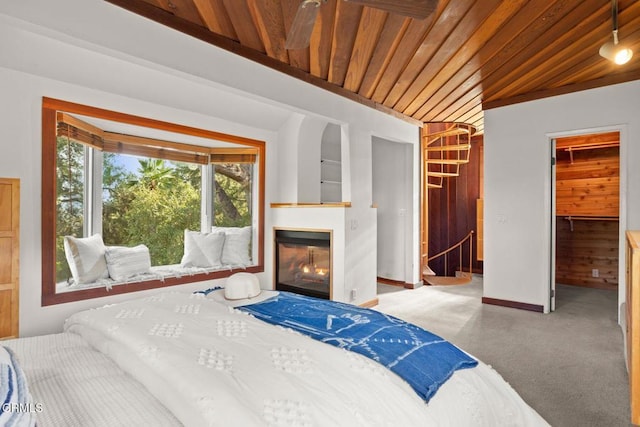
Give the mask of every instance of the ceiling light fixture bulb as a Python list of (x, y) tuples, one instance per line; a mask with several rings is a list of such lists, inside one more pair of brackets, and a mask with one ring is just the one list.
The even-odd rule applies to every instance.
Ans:
[(615, 55), (614, 60), (615, 64), (621, 65), (625, 64), (631, 59), (633, 55), (633, 51), (631, 49), (627, 48), (620, 48)]
[(629, 48), (619, 43), (618, 38), (618, 31), (614, 29), (613, 34), (613, 41), (610, 41), (602, 45), (599, 52), (601, 56), (619, 65), (625, 64), (631, 59), (633, 55), (633, 51)]
[(633, 55), (633, 51), (628, 47), (620, 43), (618, 37), (618, 13), (617, 0), (612, 0), (613, 41), (606, 42), (600, 47), (599, 54), (603, 57), (619, 65), (627, 64)]

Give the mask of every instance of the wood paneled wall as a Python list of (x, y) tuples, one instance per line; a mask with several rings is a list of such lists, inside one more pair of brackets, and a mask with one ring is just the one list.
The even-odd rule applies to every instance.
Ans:
[(573, 151), (573, 162), (571, 162), (571, 153), (562, 149), (557, 150), (556, 187), (556, 215), (619, 217), (619, 146), (610, 148)]
[[(481, 183), (482, 169), (482, 152), (483, 136), (472, 137), (472, 145), (469, 163), (460, 166), (460, 176), (445, 178), (443, 184), (443, 188), (435, 188), (429, 189), (429, 257), (448, 248), (465, 237), (470, 230), (477, 231), (476, 216), (477, 212), (476, 207), (477, 199), (481, 197), (482, 189)], [(446, 273), (442, 258), (432, 261), (428, 264), (436, 274), (453, 276), (459, 268), (457, 249), (455, 254), (451, 254), (449, 260)], [(473, 272), (482, 273), (483, 263), (476, 259), (477, 249), (476, 234), (473, 238)], [(464, 266), (468, 269), (468, 245), (465, 244), (463, 254)]]
[[(607, 289), (617, 289), (618, 281), (618, 253), (619, 225), (618, 221), (604, 220), (568, 220), (563, 216), (557, 216), (556, 249), (556, 283), (566, 284)], [(593, 277), (593, 268), (598, 270), (598, 277)]]
[(618, 282), (619, 209), (619, 144), (619, 132), (610, 133), (580, 136), (558, 139), (556, 143), (556, 156), (557, 160), (556, 175), (556, 282), (567, 284), (616, 290)]

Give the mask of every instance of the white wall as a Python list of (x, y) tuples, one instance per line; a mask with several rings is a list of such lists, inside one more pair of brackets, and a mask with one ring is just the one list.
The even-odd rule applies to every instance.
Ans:
[[(63, 320), (70, 314), (82, 309), (126, 299), (126, 295), (41, 308), (41, 252), (40, 248), (41, 228), (41, 163), (40, 159), (41, 147), (41, 108), (43, 95), (62, 98), (141, 115), (151, 115), (158, 119), (184, 123), (203, 128), (218, 130), (222, 127), (233, 133), (249, 135), (265, 140), (269, 146), (275, 139), (275, 133), (227, 123), (223, 126), (217, 119), (165, 107), (68, 84), (0, 67), (0, 91), (3, 95), (0, 102), (1, 124), (4, 130), (0, 145), (0, 176), (21, 178), (20, 255), (20, 335), (28, 335), (61, 330)], [(184, 287), (188, 289), (196, 289), (211, 285), (203, 283)], [(158, 84), (168, 83), (159, 79)]]
[[(615, 128), (621, 130), (621, 246), (623, 242), (624, 223), (628, 229), (640, 229), (640, 153), (640, 80), (627, 83), (544, 99), (485, 111), (484, 164), (485, 223), (484, 296), (494, 298), (540, 305), (549, 311), (550, 243), (550, 190), (551, 186), (550, 165), (550, 138), (562, 134), (588, 131), (600, 128)], [(619, 301), (624, 301), (624, 257), (620, 257), (622, 266), (619, 270)]]
[(284, 125), (280, 129), (278, 133), (278, 150), (277, 154), (278, 160), (278, 167), (277, 172), (279, 185), (276, 200), (282, 200), (297, 201), (298, 189), (298, 183), (297, 179), (298, 171), (298, 150), (299, 131), (305, 116), (298, 113), (293, 113)]
[(298, 142), (298, 193), (297, 202), (306, 203), (319, 203), (321, 199), (321, 165), (320, 161), (321, 155), (321, 143), (323, 132), (327, 125), (327, 121), (314, 117), (307, 116), (304, 120), (301, 125)]
[(377, 254), (377, 273), (379, 277), (413, 284), (412, 269), (412, 257), (407, 255), (412, 253), (412, 238), (413, 185), (412, 162), (413, 148), (410, 144), (397, 143), (373, 137), (373, 199), (377, 207), (378, 229)]
[[(265, 236), (269, 236), (273, 223), (273, 212), (268, 203), (287, 201), (278, 198), (299, 192), (297, 185), (280, 192), (279, 186), (288, 182), (288, 176), (279, 172), (285, 151), (295, 146), (295, 125), (308, 117), (340, 123), (349, 140), (349, 152), (343, 154), (350, 166), (345, 174), (354, 208), (349, 214), (362, 235), (371, 238), (370, 230), (375, 230), (375, 215), (371, 215), (371, 139), (373, 135), (414, 144), (418, 143), (418, 127), (337, 96), (206, 44), (99, 0), (25, 0), (18, 2), (0, 2), (0, 125), (4, 130), (0, 143), (0, 176), (21, 178), (20, 334), (24, 336), (60, 331), (65, 317), (78, 310), (127, 299), (131, 294), (41, 308), (40, 182), (41, 98), (45, 96), (267, 141), (267, 180)], [(265, 273), (261, 275), (262, 286), (268, 288), (272, 279), (273, 246), (268, 240), (265, 244)], [(354, 261), (359, 271), (375, 271), (375, 254), (367, 253), (363, 259)], [(354, 275), (354, 283), (363, 283), (362, 302), (375, 295), (375, 284)], [(207, 285), (202, 283), (182, 287), (191, 290)], [(359, 234), (352, 240), (357, 246)]]

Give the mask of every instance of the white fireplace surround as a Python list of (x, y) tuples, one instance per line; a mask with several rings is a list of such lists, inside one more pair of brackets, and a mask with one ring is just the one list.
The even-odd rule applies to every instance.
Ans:
[[(270, 238), (273, 242), (275, 238), (275, 229), (320, 229), (332, 231), (332, 300), (360, 304), (367, 301), (372, 288), (375, 295), (376, 272), (375, 268), (376, 250), (376, 229), (361, 229), (356, 219), (354, 208), (346, 206), (323, 206), (307, 206), (287, 207), (272, 209), (273, 219), (273, 227)], [(369, 224), (375, 224), (376, 210), (368, 207), (357, 214), (360, 219), (363, 214), (370, 218)]]

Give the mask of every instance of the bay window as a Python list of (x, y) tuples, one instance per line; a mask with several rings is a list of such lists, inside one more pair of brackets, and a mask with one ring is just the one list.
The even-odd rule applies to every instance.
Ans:
[[(256, 272), (263, 270), (264, 142), (45, 98), (43, 107), (43, 305), (58, 303), (227, 276), (237, 269)], [(100, 234), (106, 247), (147, 247), (153, 272), (162, 271), (165, 276), (136, 277), (122, 286), (104, 286), (104, 281), (81, 286), (74, 282), (64, 243), (65, 237), (86, 238)], [(185, 230), (209, 233), (213, 227), (251, 229), (251, 239), (247, 247), (249, 265), (235, 265), (185, 272), (180, 270), (184, 249)]]

